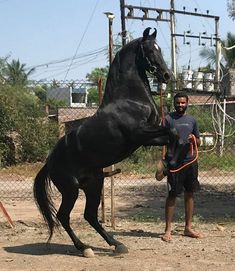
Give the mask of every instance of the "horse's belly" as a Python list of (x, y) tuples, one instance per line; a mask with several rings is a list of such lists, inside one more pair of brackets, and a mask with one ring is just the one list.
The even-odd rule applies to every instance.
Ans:
[(91, 149), (90, 147), (86, 148), (79, 152), (77, 154), (78, 163), (83, 166), (103, 168), (119, 162), (129, 156), (136, 148), (127, 147), (126, 145), (107, 143), (107, 144), (103, 143), (101, 147), (98, 143), (96, 147)]

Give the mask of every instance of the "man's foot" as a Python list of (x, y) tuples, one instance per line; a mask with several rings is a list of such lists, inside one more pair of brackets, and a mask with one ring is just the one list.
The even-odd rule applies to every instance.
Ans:
[(172, 241), (172, 236), (170, 232), (168, 233), (167, 231), (161, 238), (163, 241), (168, 242)]
[(202, 234), (198, 232), (191, 229), (185, 229), (184, 232), (184, 236), (186, 236), (192, 238), (202, 238)]

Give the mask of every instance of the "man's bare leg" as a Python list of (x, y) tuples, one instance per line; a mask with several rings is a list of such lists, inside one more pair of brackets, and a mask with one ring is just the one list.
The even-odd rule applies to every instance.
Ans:
[(194, 201), (193, 192), (185, 192), (184, 194), (185, 212), (185, 226), (184, 235), (193, 238), (198, 238), (202, 237), (200, 233), (192, 229), (192, 222), (194, 206)]
[(176, 201), (176, 197), (172, 197), (168, 196), (166, 200), (165, 209), (165, 219), (166, 223), (165, 232), (163, 236), (162, 235), (162, 240), (167, 242), (172, 240), (171, 227), (172, 222), (174, 213), (175, 205)]

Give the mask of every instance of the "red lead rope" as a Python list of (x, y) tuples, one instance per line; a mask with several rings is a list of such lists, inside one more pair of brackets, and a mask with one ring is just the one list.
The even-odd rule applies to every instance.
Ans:
[[(189, 165), (195, 162), (198, 158), (198, 149), (197, 145), (196, 138), (193, 134), (193, 143), (190, 144), (190, 152), (192, 157), (194, 153), (194, 146), (195, 148), (196, 155), (194, 159), (180, 167), (176, 169), (172, 170), (170, 170), (171, 173), (175, 173), (178, 172)], [(160, 84), (160, 106), (162, 121), (162, 125), (165, 126), (165, 117), (163, 107), (163, 93), (162, 84)], [(163, 146), (163, 154), (162, 152), (163, 159), (165, 158), (166, 150), (166, 146)]]
[(182, 166), (176, 169), (172, 170), (170, 170), (171, 173), (175, 173), (178, 172), (189, 165), (195, 162), (198, 158), (198, 149), (196, 139), (197, 138), (193, 135), (192, 134), (193, 139), (193, 143), (190, 144), (190, 151), (192, 156), (193, 156), (194, 148), (195, 148), (196, 155), (195, 158)]

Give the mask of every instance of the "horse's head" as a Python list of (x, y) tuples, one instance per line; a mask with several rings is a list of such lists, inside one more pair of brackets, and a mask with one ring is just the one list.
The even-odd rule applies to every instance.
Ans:
[(156, 76), (159, 82), (167, 83), (169, 81), (170, 77), (170, 73), (164, 60), (161, 51), (161, 49), (156, 42), (156, 39), (157, 31), (154, 27), (154, 33), (150, 35), (149, 33), (151, 28), (149, 27), (144, 30), (143, 34), (143, 38), (141, 40), (141, 49), (145, 68), (148, 72)]

